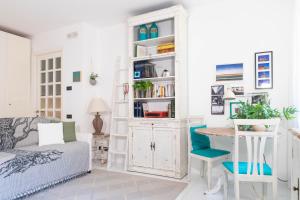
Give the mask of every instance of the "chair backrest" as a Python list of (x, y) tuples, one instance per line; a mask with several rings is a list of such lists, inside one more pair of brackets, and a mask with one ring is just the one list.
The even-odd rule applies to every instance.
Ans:
[(189, 153), (193, 150), (207, 148), (211, 147), (210, 146), (210, 141), (208, 136), (202, 135), (199, 134), (194, 131), (199, 128), (206, 128), (206, 125), (202, 125), (204, 124), (203, 121), (204, 121), (202, 117), (189, 117), (188, 120), (188, 131), (187, 129), (188, 137), (188, 151)]
[[(235, 127), (234, 164), (234, 172), (235, 176), (240, 176), (238, 164), (239, 160), (239, 139), (246, 139), (247, 153), (247, 176), (264, 176), (265, 172), (264, 171), (264, 157), (266, 142), (268, 138), (272, 139), (273, 146), (272, 157), (272, 176), (277, 176), (277, 135), (280, 119), (266, 119), (268, 120), (260, 119), (235, 119), (234, 122)], [(261, 131), (244, 131), (242, 127), (260, 127)], [(270, 128), (264, 128), (268, 126)]]

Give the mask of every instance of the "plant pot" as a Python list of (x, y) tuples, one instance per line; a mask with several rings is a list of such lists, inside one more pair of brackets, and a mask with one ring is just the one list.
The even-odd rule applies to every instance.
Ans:
[(146, 92), (146, 98), (151, 98), (152, 96), (152, 89), (150, 88), (148, 88)]
[(146, 91), (142, 90), (140, 90), (139, 93), (139, 97), (137, 98), (145, 98), (146, 96)]
[(90, 79), (89, 81), (92, 86), (93, 84), (93, 86), (97, 84), (97, 80), (93, 79)]

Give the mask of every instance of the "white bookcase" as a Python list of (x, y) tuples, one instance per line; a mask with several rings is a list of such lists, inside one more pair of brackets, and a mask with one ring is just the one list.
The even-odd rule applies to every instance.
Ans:
[[(129, 36), (129, 82), (130, 86), (129, 99), (129, 123), (128, 170), (177, 178), (181, 178), (186, 174), (187, 168), (187, 148), (186, 125), (187, 103), (187, 15), (185, 10), (182, 6), (179, 5), (156, 11), (133, 17), (128, 20)], [(153, 118), (137, 117), (134, 111), (135, 103), (147, 104), (149, 111), (168, 111), (168, 106), (173, 100), (173, 115), (162, 118)], [(159, 34), (158, 38), (150, 39), (138, 41), (138, 32), (140, 25), (145, 24), (149, 27), (152, 22), (156, 23), (159, 30)], [(135, 95), (134, 83), (141, 81), (150, 81), (155, 89), (163, 87), (163, 93), (156, 92), (159, 90), (152, 89), (150, 95), (142, 97)], [(146, 62), (154, 64), (155, 71), (157, 76), (147, 77), (135, 77), (136, 70), (135, 67), (138, 62)], [(159, 44), (172, 43), (176, 46), (173, 52), (157, 53), (153, 51)], [(137, 46), (152, 49), (151, 53), (138, 57), (136, 52)], [(168, 70), (168, 76), (162, 77), (163, 70)]]

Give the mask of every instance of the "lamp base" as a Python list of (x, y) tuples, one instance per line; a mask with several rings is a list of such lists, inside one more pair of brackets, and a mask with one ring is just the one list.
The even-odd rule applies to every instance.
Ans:
[(94, 120), (93, 121), (93, 126), (95, 130), (96, 131), (92, 134), (95, 135), (102, 135), (101, 131), (103, 126), (103, 121), (100, 117), (99, 113), (98, 112), (95, 116)]

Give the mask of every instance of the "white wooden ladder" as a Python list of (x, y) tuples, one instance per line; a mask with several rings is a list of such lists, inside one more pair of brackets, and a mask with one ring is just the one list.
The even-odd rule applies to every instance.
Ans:
[(124, 84), (128, 84), (128, 68), (122, 67), (121, 61), (121, 57), (118, 57), (116, 63), (115, 69), (116, 69), (114, 81), (114, 86), (112, 98), (113, 103), (112, 104), (112, 115), (110, 131), (110, 139), (108, 155), (108, 164), (107, 168), (110, 170), (119, 171), (127, 171), (128, 155), (128, 93), (125, 97), (123, 91)]

